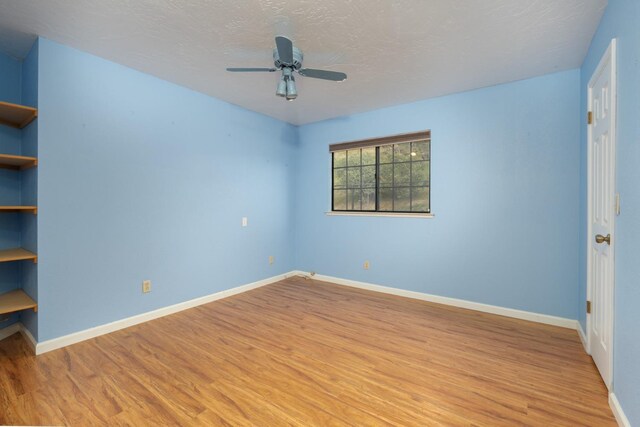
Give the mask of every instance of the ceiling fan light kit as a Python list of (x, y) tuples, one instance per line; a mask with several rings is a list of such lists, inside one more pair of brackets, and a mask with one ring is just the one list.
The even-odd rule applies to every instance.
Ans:
[(287, 85), (286, 83), (287, 91), (286, 98), (289, 102), (297, 98), (297, 89), (295, 85), (295, 81), (293, 76), (290, 76), (287, 80)]
[(278, 85), (276, 93), (276, 95), (282, 97), (286, 97), (287, 91), (287, 84), (284, 74), (280, 79)]
[(275, 68), (227, 68), (227, 71), (234, 72), (270, 72), (281, 71), (281, 76), (277, 86), (276, 95), (284, 98), (289, 101), (296, 99), (298, 95), (293, 73), (296, 72), (300, 75), (306, 77), (340, 82), (346, 80), (347, 76), (345, 73), (332, 71), (313, 69), (302, 69), (303, 54), (301, 50), (293, 46), (292, 42), (288, 38), (281, 36), (275, 37), (276, 47), (273, 52), (274, 64)]

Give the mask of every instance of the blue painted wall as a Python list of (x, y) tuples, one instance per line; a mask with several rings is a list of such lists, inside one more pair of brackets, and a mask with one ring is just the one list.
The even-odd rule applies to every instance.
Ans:
[[(21, 104), (38, 107), (38, 42), (36, 41), (22, 64), (22, 95)], [(34, 167), (21, 171), (21, 204), (26, 205), (38, 205), (37, 188), (38, 168)], [(20, 215), (21, 247), (38, 254), (37, 241), (37, 225), (38, 217), (30, 214)], [(20, 262), (21, 288), (36, 301), (38, 301), (38, 265), (28, 261)], [(26, 156), (38, 157), (38, 119), (22, 130), (21, 152)], [(37, 314), (30, 310), (20, 312), (20, 319), (22, 323), (37, 340), (38, 334)]]
[[(292, 169), (296, 131), (293, 126), (246, 110), (41, 38), (39, 44), (39, 189), (38, 242), (39, 255), (38, 292), (40, 306), (38, 339), (42, 341), (293, 270)], [(150, 294), (141, 294), (141, 281), (150, 278), (154, 287)], [(249, 218), (249, 227), (241, 228), (242, 216)], [(275, 255), (275, 265), (268, 265), (268, 255)]]
[[(581, 70), (582, 78), (582, 112), (587, 111), (586, 86), (612, 38), (618, 38), (618, 107), (617, 136), (617, 190), (621, 195), (622, 209), (616, 223), (615, 321), (614, 348), (614, 391), (632, 425), (640, 425), (640, 393), (638, 389), (640, 382), (640, 293), (640, 198), (640, 27), (640, 2), (633, 0), (610, 0)], [(582, 305), (586, 298), (586, 249), (582, 249), (580, 291), (579, 297)], [(581, 169), (583, 194), (581, 212), (586, 212), (586, 164)], [(582, 126), (581, 144), (582, 158), (586, 160), (586, 128)], [(583, 214), (581, 226), (582, 235), (581, 248), (586, 246), (586, 218)], [(580, 319), (584, 329), (584, 315)]]
[[(0, 53), (0, 101), (15, 103), (20, 103), (21, 97), (21, 82), (22, 62)], [(19, 214), (1, 214), (0, 219), (0, 250), (20, 246), (20, 219)], [(20, 175), (13, 171), (0, 169), (0, 205), (20, 204)], [(11, 154), (20, 154), (21, 146), (21, 134), (20, 130), (0, 125), (0, 153)], [(0, 293), (8, 292), (17, 288), (20, 280), (20, 263), (0, 263)], [(8, 316), (0, 315), (0, 330), (16, 322), (19, 318), (18, 313)]]
[[(575, 319), (577, 315), (579, 174), (580, 161), (579, 126), (580, 75), (578, 69), (537, 78), (306, 125), (300, 128), (297, 163), (305, 166), (298, 175), (295, 199), (297, 268), (302, 270), (405, 289)], [(330, 158), (327, 145), (338, 142), (424, 130), (432, 130), (432, 203), (434, 219), (324, 216), (330, 208)], [(370, 270), (364, 270), (362, 264), (367, 259), (371, 264)]]
[(21, 99), (21, 78), (22, 66), (21, 61), (0, 52), (0, 100), (13, 103), (20, 103)]

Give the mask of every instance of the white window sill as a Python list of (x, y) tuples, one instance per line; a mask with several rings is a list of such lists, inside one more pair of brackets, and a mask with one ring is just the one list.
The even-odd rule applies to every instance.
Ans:
[(325, 215), (330, 216), (339, 216), (370, 217), (391, 217), (414, 218), (434, 218), (434, 214), (430, 213), (398, 213), (388, 212), (390, 213), (382, 212), (350, 212), (334, 211), (325, 212)]

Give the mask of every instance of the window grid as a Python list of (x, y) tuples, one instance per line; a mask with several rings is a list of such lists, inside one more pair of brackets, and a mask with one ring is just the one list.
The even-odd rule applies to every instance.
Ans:
[[(391, 161), (381, 162), (380, 150), (381, 146), (375, 146), (375, 165), (364, 164), (363, 148), (347, 150), (340, 150), (345, 154), (344, 166), (335, 167), (335, 156), (337, 152), (332, 152), (332, 211), (359, 212), (419, 213), (430, 213), (430, 198), (431, 194), (430, 187), (431, 182), (430, 171), (431, 167), (430, 140), (421, 140), (423, 141), (410, 142), (388, 145), (390, 148)], [(408, 164), (408, 176), (404, 178), (409, 184), (397, 184), (397, 166)], [(381, 166), (391, 166), (391, 187), (387, 182), (384, 186), (381, 182)], [(397, 146), (409, 145), (409, 160), (397, 161)], [(401, 195), (399, 191), (404, 189), (408, 191), (408, 210), (397, 209)], [(374, 188), (365, 182), (364, 168), (374, 166)], [(390, 192), (390, 209), (383, 209), (381, 202), (381, 193), (383, 189)], [(414, 168), (418, 168), (418, 162), (424, 164), (426, 175), (422, 180), (414, 179)], [(344, 177), (345, 181), (343, 186), (335, 187), (336, 171), (344, 170)], [(350, 170), (357, 170), (359, 174), (359, 186), (356, 188), (351, 185)], [(336, 191), (344, 191), (344, 205), (336, 208)], [(426, 205), (424, 209), (417, 211), (420, 201), (417, 191), (427, 192), (424, 201)], [(419, 159), (414, 160), (418, 148), (417, 144), (421, 144), (426, 150)], [(365, 197), (367, 197), (366, 207), (372, 204), (369, 198), (371, 189), (374, 189), (373, 209), (365, 209)], [(358, 165), (352, 165), (350, 161), (350, 154), (357, 150)], [(388, 199), (385, 204), (389, 203)]]

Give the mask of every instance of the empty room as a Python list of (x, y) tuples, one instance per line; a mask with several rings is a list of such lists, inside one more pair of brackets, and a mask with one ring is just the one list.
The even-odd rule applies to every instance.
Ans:
[(640, 1), (637, 0), (0, 0), (0, 425), (131, 426), (640, 426)]

